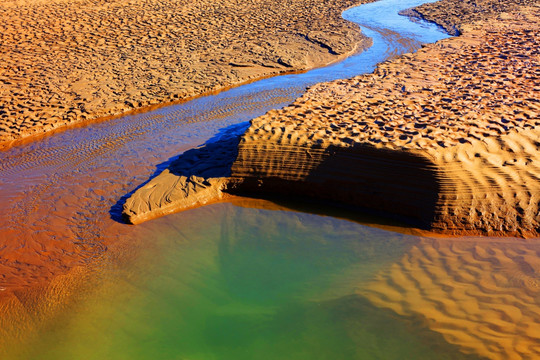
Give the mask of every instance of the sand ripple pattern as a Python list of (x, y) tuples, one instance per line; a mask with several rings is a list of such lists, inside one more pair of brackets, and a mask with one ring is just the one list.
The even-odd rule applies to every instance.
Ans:
[(460, 346), (464, 352), (477, 354), (493, 360), (526, 359), (531, 360), (540, 358), (540, 243), (511, 239), (498, 241), (477, 239), (458, 240), (424, 239), (412, 248), (401, 260), (377, 275), (375, 279), (362, 293), (375, 305), (391, 309), (403, 316), (423, 316), (431, 329), (442, 334), (447, 341)]
[[(402, 56), (379, 65), (373, 74), (359, 76), (348, 80), (341, 80), (315, 85), (287, 111), (261, 120), (256, 123), (274, 123), (275, 127), (298, 118), (309, 119), (310, 132), (319, 133), (318, 140), (340, 145), (349, 142), (361, 142), (392, 149), (424, 150), (431, 148), (439, 150), (444, 148), (504, 134), (513, 129), (531, 129), (540, 126), (540, 33), (539, 29), (540, 7), (528, 9), (527, 15), (513, 14), (511, 20), (502, 20), (472, 28), (459, 37), (442, 40), (434, 44), (428, 44), (415, 53)], [(298, 130), (307, 130), (307, 126), (298, 125)], [(328, 126), (335, 126), (334, 131), (328, 131)]]
[[(256, 193), (265, 181), (272, 184), (270, 191), (280, 193), (299, 192), (303, 195), (333, 200), (409, 218), (415, 225), (455, 234), (473, 234), (535, 236), (540, 233), (540, 160), (538, 156), (540, 147), (540, 3), (491, 18), (489, 22), (478, 22), (465, 25), (461, 36), (426, 45), (417, 52), (386, 61), (370, 74), (315, 85), (291, 105), (254, 119), (239, 143), (239, 155), (232, 168), (232, 176), (249, 185), (248, 191)], [(411, 196), (414, 212), (404, 200)], [(417, 179), (416, 183), (410, 179), (413, 173)]]
[(162, 109), (146, 114), (137, 115), (70, 131), (0, 153), (0, 197), (2, 201), (0, 213), (0, 237), (2, 244), (0, 251), (0, 286), (7, 289), (17, 289), (42, 282), (75, 266), (88, 263), (103, 254), (109, 244), (131, 233), (125, 226), (113, 220), (109, 211), (121, 197), (132, 190), (179, 152), (200, 144), (212, 136), (223, 136), (221, 129), (233, 127), (271, 108), (282, 106), (301, 94), (303, 86), (286, 88), (261, 88), (247, 96), (241, 88), (211, 97), (200, 98), (187, 103)]
[(4, 19), (0, 25), (0, 146), (8, 146), (10, 140), (42, 134), (67, 125), (117, 115), (158, 104), (176, 101), (271, 75), (307, 69), (329, 63), (353, 52), (365, 39), (360, 33), (358, 26), (343, 19), (340, 12), (363, 1), (356, 0), (336, 1), (294, 0), (285, 2), (218, 0), (189, 1), (185, 0), (106, 0), (47, 1), (35, 0), (19, 0), (0, 2), (0, 16)]
[(441, 169), (439, 208), (433, 227), (446, 232), (462, 232), (466, 230), (482, 232), (495, 235), (506, 234), (518, 234), (524, 236), (536, 235), (540, 226), (540, 129), (531, 129), (511, 132), (499, 137), (491, 137), (465, 144), (432, 154)]
[[(330, 67), (298, 74), (266, 79), (210, 96), (201, 97), (182, 104), (161, 108), (148, 113), (77, 128), (0, 152), (0, 238), (3, 242), (0, 251), (0, 286), (8, 290), (16, 291), (42, 282), (64, 273), (74, 266), (86, 263), (103, 253), (106, 248), (120, 238), (125, 239), (136, 235), (137, 230), (117, 222), (118, 202), (150, 177), (162, 171), (179, 153), (205, 142), (212, 142), (237, 130), (237, 126), (274, 108), (279, 108), (290, 103), (304, 92), (306, 87), (318, 82), (347, 77), (372, 69), (377, 61), (385, 56), (383, 51), (364, 57), (362, 53)], [(418, 41), (379, 38), (384, 49), (398, 44), (401, 52), (411, 51), (418, 46)]]

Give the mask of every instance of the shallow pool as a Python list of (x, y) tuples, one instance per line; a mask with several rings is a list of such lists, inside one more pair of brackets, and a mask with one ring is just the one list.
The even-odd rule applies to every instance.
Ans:
[(34, 338), (26, 342), (24, 354), (19, 358), (36, 359), (432, 359), (451, 359), (472, 358), (459, 353), (459, 348), (446, 342), (440, 334), (429, 330), (420, 317), (401, 316), (390, 310), (374, 306), (362, 293), (378, 273), (400, 259), (419, 239), (415, 237), (383, 230), (336, 218), (282, 210), (266, 210), (240, 207), (229, 204), (219, 204), (173, 216), (175, 221), (159, 221), (143, 241), (133, 244), (131, 250), (103, 261), (91, 278), (71, 294), (70, 307), (50, 318)]
[[(313, 83), (370, 72), (377, 63), (391, 56), (418, 48), (421, 43), (448, 37), (433, 26), (410, 22), (394, 13), (426, 1), (385, 0), (346, 11), (343, 17), (363, 24), (365, 33), (374, 38), (374, 47), (339, 63), (302, 74), (276, 77), (154, 111), (68, 131), (0, 153), (0, 288), (4, 301), (0, 305), (0, 352), (4, 359), (435, 359), (485, 358), (499, 359), (540, 357), (540, 245), (537, 240), (473, 238), (421, 238), (372, 226), (373, 220), (353, 221), (289, 210), (264, 202), (248, 205), (218, 204), (173, 215), (133, 227), (117, 221), (122, 197), (168, 164), (171, 158), (193, 146), (244, 130), (249, 119), (291, 102)], [(319, 207), (317, 213), (328, 212)]]

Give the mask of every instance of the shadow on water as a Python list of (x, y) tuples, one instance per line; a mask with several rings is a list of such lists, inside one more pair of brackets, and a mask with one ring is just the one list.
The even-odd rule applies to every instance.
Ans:
[[(244, 197), (265, 199), (289, 209), (327, 216), (337, 216), (344, 219), (381, 226), (393, 226), (410, 230), (414, 228), (426, 228), (434, 220), (439, 185), (431, 165), (426, 159), (409, 154), (386, 150), (360, 144), (350, 148), (330, 146), (326, 151), (329, 155), (310, 172), (303, 181), (292, 181), (276, 178), (249, 177), (228, 191), (232, 194)], [(166, 169), (178, 177), (225, 178), (231, 176), (231, 167), (237, 156), (239, 139), (250, 124), (246, 122), (222, 128), (219, 132), (200, 146), (183, 153), (157, 165), (155, 171), (148, 179), (133, 190), (121, 197), (109, 210), (112, 219), (119, 222), (126, 223), (122, 215), (123, 205), (134, 192), (148, 183)], [(248, 202), (237, 201), (238, 205), (245, 206)], [(246, 206), (257, 206), (255, 201)], [(346, 174), (342, 169), (350, 169)]]
[[(202, 107), (207, 102), (218, 102), (237, 93), (241, 94), (240, 103), (245, 102), (244, 98), (260, 97), (260, 88), (295, 89), (294, 94), (288, 101), (292, 101), (296, 97), (301, 95), (305, 86), (310, 86), (319, 82), (349, 77), (373, 71), (377, 63), (405, 52), (415, 51), (423, 42), (432, 42), (448, 37), (438, 26), (416, 19), (414, 23), (404, 16), (398, 15), (398, 11), (427, 2), (423, 0), (403, 0), (399, 2), (393, 1), (380, 1), (349, 9), (343, 13), (343, 18), (361, 25), (363, 33), (373, 39), (373, 46), (359, 54), (327, 67), (315, 69), (301, 74), (278, 76), (230, 90), (213, 97), (204, 97), (196, 100)], [(238, 124), (221, 129), (200, 147), (185, 152), (179, 157), (175, 156), (157, 165), (155, 170), (150, 177), (131, 191), (124, 195), (110, 208), (109, 215), (114, 221), (125, 223), (121, 215), (122, 207), (128, 198), (138, 189), (145, 185), (167, 167), (173, 173), (180, 176), (216, 177), (227, 177), (230, 173), (230, 164), (237, 155), (232, 146), (239, 140), (231, 138), (243, 132), (250, 125), (245, 121)], [(425, 226), (433, 212), (432, 199), (423, 202), (432, 206), (424, 206), (418, 219), (412, 219), (412, 226)], [(196, 159), (212, 159), (209, 164), (196, 164)], [(400, 219), (410, 222), (410, 219)], [(367, 207), (361, 210), (366, 212)]]
[[(424, 228), (434, 218), (437, 190), (437, 184), (430, 171), (423, 166), (413, 171), (405, 164), (402, 169), (398, 166), (393, 166), (387, 169), (380, 168), (373, 171), (372, 161), (375, 156), (372, 152), (340, 156), (346, 150), (329, 148), (327, 152), (335, 154), (321, 164), (303, 181), (289, 181), (281, 179), (265, 179), (261, 184), (256, 176), (245, 180), (246, 186), (238, 182), (234, 189), (227, 190), (230, 194), (238, 196), (230, 200), (233, 204), (248, 208), (269, 207), (268, 202), (261, 202), (256, 199), (266, 200), (276, 204), (275, 209), (281, 208), (324, 216), (330, 216), (362, 223), (368, 223), (378, 227), (391, 227), (398, 231), (407, 233), (414, 232), (416, 228)], [(178, 177), (225, 178), (231, 176), (231, 167), (237, 155), (240, 132), (244, 131), (245, 125), (236, 125), (224, 129), (217, 135), (199, 147), (189, 150), (158, 165), (152, 176), (136, 188), (122, 197), (110, 209), (111, 218), (116, 221), (126, 223), (122, 215), (123, 205), (134, 192), (145, 185), (166, 169)], [(396, 176), (388, 176), (388, 172), (392, 173), (402, 180), (408, 178), (423, 185), (420, 193), (410, 191), (404, 194), (401, 188), (404, 184), (391, 182)], [(337, 167), (356, 169), (350, 179), (343, 177), (332, 178), (327, 175), (334, 173)], [(361, 178), (368, 169), (371, 173), (370, 177)], [(253, 190), (252, 182), (257, 182), (257, 190)], [(343, 158), (347, 163), (343, 164)]]
[(128, 198), (132, 196), (137, 190), (143, 187), (166, 169), (175, 175), (188, 177), (195, 176), (205, 178), (209, 178), (226, 177), (230, 176), (232, 163), (236, 158), (239, 138), (246, 130), (249, 126), (249, 122), (238, 123), (218, 130), (217, 133), (200, 146), (173, 157), (157, 165), (151, 176), (145, 181), (132, 190), (121, 197), (109, 210), (110, 218), (116, 222), (127, 223), (122, 214), (123, 207)]
[[(445, 358), (466, 358), (451, 344), (431, 347), (439, 338), (422, 335), (426, 327), (420, 321), (396, 324), (402, 320), (388, 310), (376, 309), (355, 293), (358, 284), (398, 259), (416, 239), (334, 218), (287, 211), (271, 211), (219, 204), (156, 220), (137, 227), (119, 226), (122, 204), (135, 189), (123, 196), (133, 185), (148, 181), (167, 168), (184, 175), (228, 174), (227, 164), (205, 169), (182, 167), (183, 159), (201, 157), (201, 148), (187, 151), (179, 158), (176, 154), (213, 136), (201, 147), (214, 154), (219, 144), (236, 141), (235, 134), (249, 125), (246, 121), (272, 108), (283, 106), (302, 94), (304, 87), (323, 81), (349, 77), (370, 71), (391, 54), (413, 51), (420, 43), (438, 40), (441, 34), (430, 40), (413, 33), (410, 40), (388, 40), (384, 33), (366, 30), (364, 34), (377, 38), (372, 48), (331, 67), (315, 70), (296, 76), (277, 77), (152, 113), (65, 132), (41, 142), (2, 153), (2, 165), (10, 176), (6, 188), (18, 190), (21, 212), (5, 207), (0, 212), (12, 215), (26, 232), (41, 233), (43, 238), (54, 238), (62, 228), (67, 230), (61, 245), (70, 244), (72, 226), (89, 226), (80, 239), (101, 239), (111, 244), (92, 276), (81, 282), (85, 291), (74, 291), (67, 282), (83, 279), (76, 274), (56, 277), (44, 307), (51, 310), (46, 324), (37, 323), (32, 340), (18, 345), (9, 342), (9, 348), (31, 354), (26, 359), (148, 359), (152, 358), (215, 359), (318, 359), (378, 358), (381, 352), (388, 358)], [(368, 23), (376, 18), (387, 20), (394, 8), (418, 5), (422, 0), (392, 0), (377, 14), (364, 14)], [(42, 262), (30, 263), (36, 268), (63, 261), (47, 248)], [(58, 293), (64, 286), (67, 294), (73, 291), (73, 307), (68, 307)], [(320, 213), (320, 205), (309, 210), (310, 204), (287, 204), (307, 212)], [(324, 206), (325, 214), (343, 218), (360, 215), (341, 216), (342, 210)], [(20, 336), (21, 321), (34, 322), (15, 313), (15, 328)], [(424, 355), (401, 356), (417, 348), (424, 350)], [(20, 278), (28, 278), (35, 274), (23, 267)], [(19, 190), (35, 184), (41, 185), (36, 191)], [(84, 213), (84, 222), (72, 216), (79, 212)], [(47, 210), (35, 212), (36, 204)], [(400, 51), (387, 51), (397, 45)], [(69, 252), (58, 246), (60, 254)], [(36, 242), (36, 250), (44, 245)]]

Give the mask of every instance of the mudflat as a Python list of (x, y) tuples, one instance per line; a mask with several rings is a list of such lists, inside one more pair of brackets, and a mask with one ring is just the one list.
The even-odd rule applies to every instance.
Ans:
[(352, 0), (338, 1), (294, 0), (288, 1), (236, 0), (204, 0), (200, 1), (172, 0), (135, 1), (131, 0), (54, 0), (50, 1), (32, 0), (7, 1), (0, 3), (0, 15), (3, 20), (0, 27), (0, 148), (9, 146), (16, 140), (49, 132), (67, 125), (112, 117), (159, 104), (178, 101), (256, 79), (280, 73), (305, 70), (332, 62), (368, 44), (357, 26), (341, 18), (341, 12), (347, 8), (366, 1)]

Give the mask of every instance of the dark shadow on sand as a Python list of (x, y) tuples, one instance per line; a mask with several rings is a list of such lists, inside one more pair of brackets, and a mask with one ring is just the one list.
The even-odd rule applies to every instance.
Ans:
[(238, 195), (268, 199), (285, 205), (292, 200), (301, 200), (304, 207), (315, 209), (310, 211), (321, 215), (325, 215), (327, 207), (340, 208), (352, 214), (344, 217), (350, 219), (358, 217), (353, 213), (362, 213), (370, 217), (390, 219), (394, 223), (428, 230), (436, 215), (438, 196), (440, 189), (437, 168), (426, 158), (408, 152), (376, 148), (372, 145), (356, 144), (350, 147), (330, 146), (326, 149), (321, 161), (305, 178), (298, 181), (284, 179), (277, 177), (264, 177), (262, 182), (257, 174), (247, 177), (234, 193)]
[[(427, 158), (404, 151), (381, 149), (365, 144), (355, 144), (351, 147), (331, 146), (327, 147), (319, 164), (303, 179), (296, 181), (283, 179), (277, 176), (267, 176), (254, 173), (241, 179), (226, 191), (234, 195), (270, 200), (290, 209), (322, 215), (329, 215), (361, 222), (368, 222), (384, 226), (410, 227), (428, 229), (436, 216), (438, 196), (440, 190), (437, 169)], [(166, 169), (178, 176), (190, 177), (195, 176), (203, 179), (231, 177), (231, 168), (238, 154), (238, 144), (249, 123), (245, 123), (225, 128), (198, 148), (193, 149), (158, 165), (153, 175), (145, 182), (121, 198), (110, 210), (111, 219), (125, 223), (122, 213), (123, 205), (132, 194)]]
[(204, 178), (215, 177), (226, 177), (230, 176), (232, 164), (236, 158), (240, 136), (245, 132), (250, 123), (245, 122), (220, 129), (215, 135), (200, 146), (173, 157), (157, 165), (155, 170), (149, 178), (131, 191), (121, 197), (109, 210), (110, 218), (115, 221), (128, 224), (122, 213), (123, 207), (126, 201), (139, 189), (147, 184), (166, 169), (175, 175), (188, 177), (192, 176), (196, 176)]

